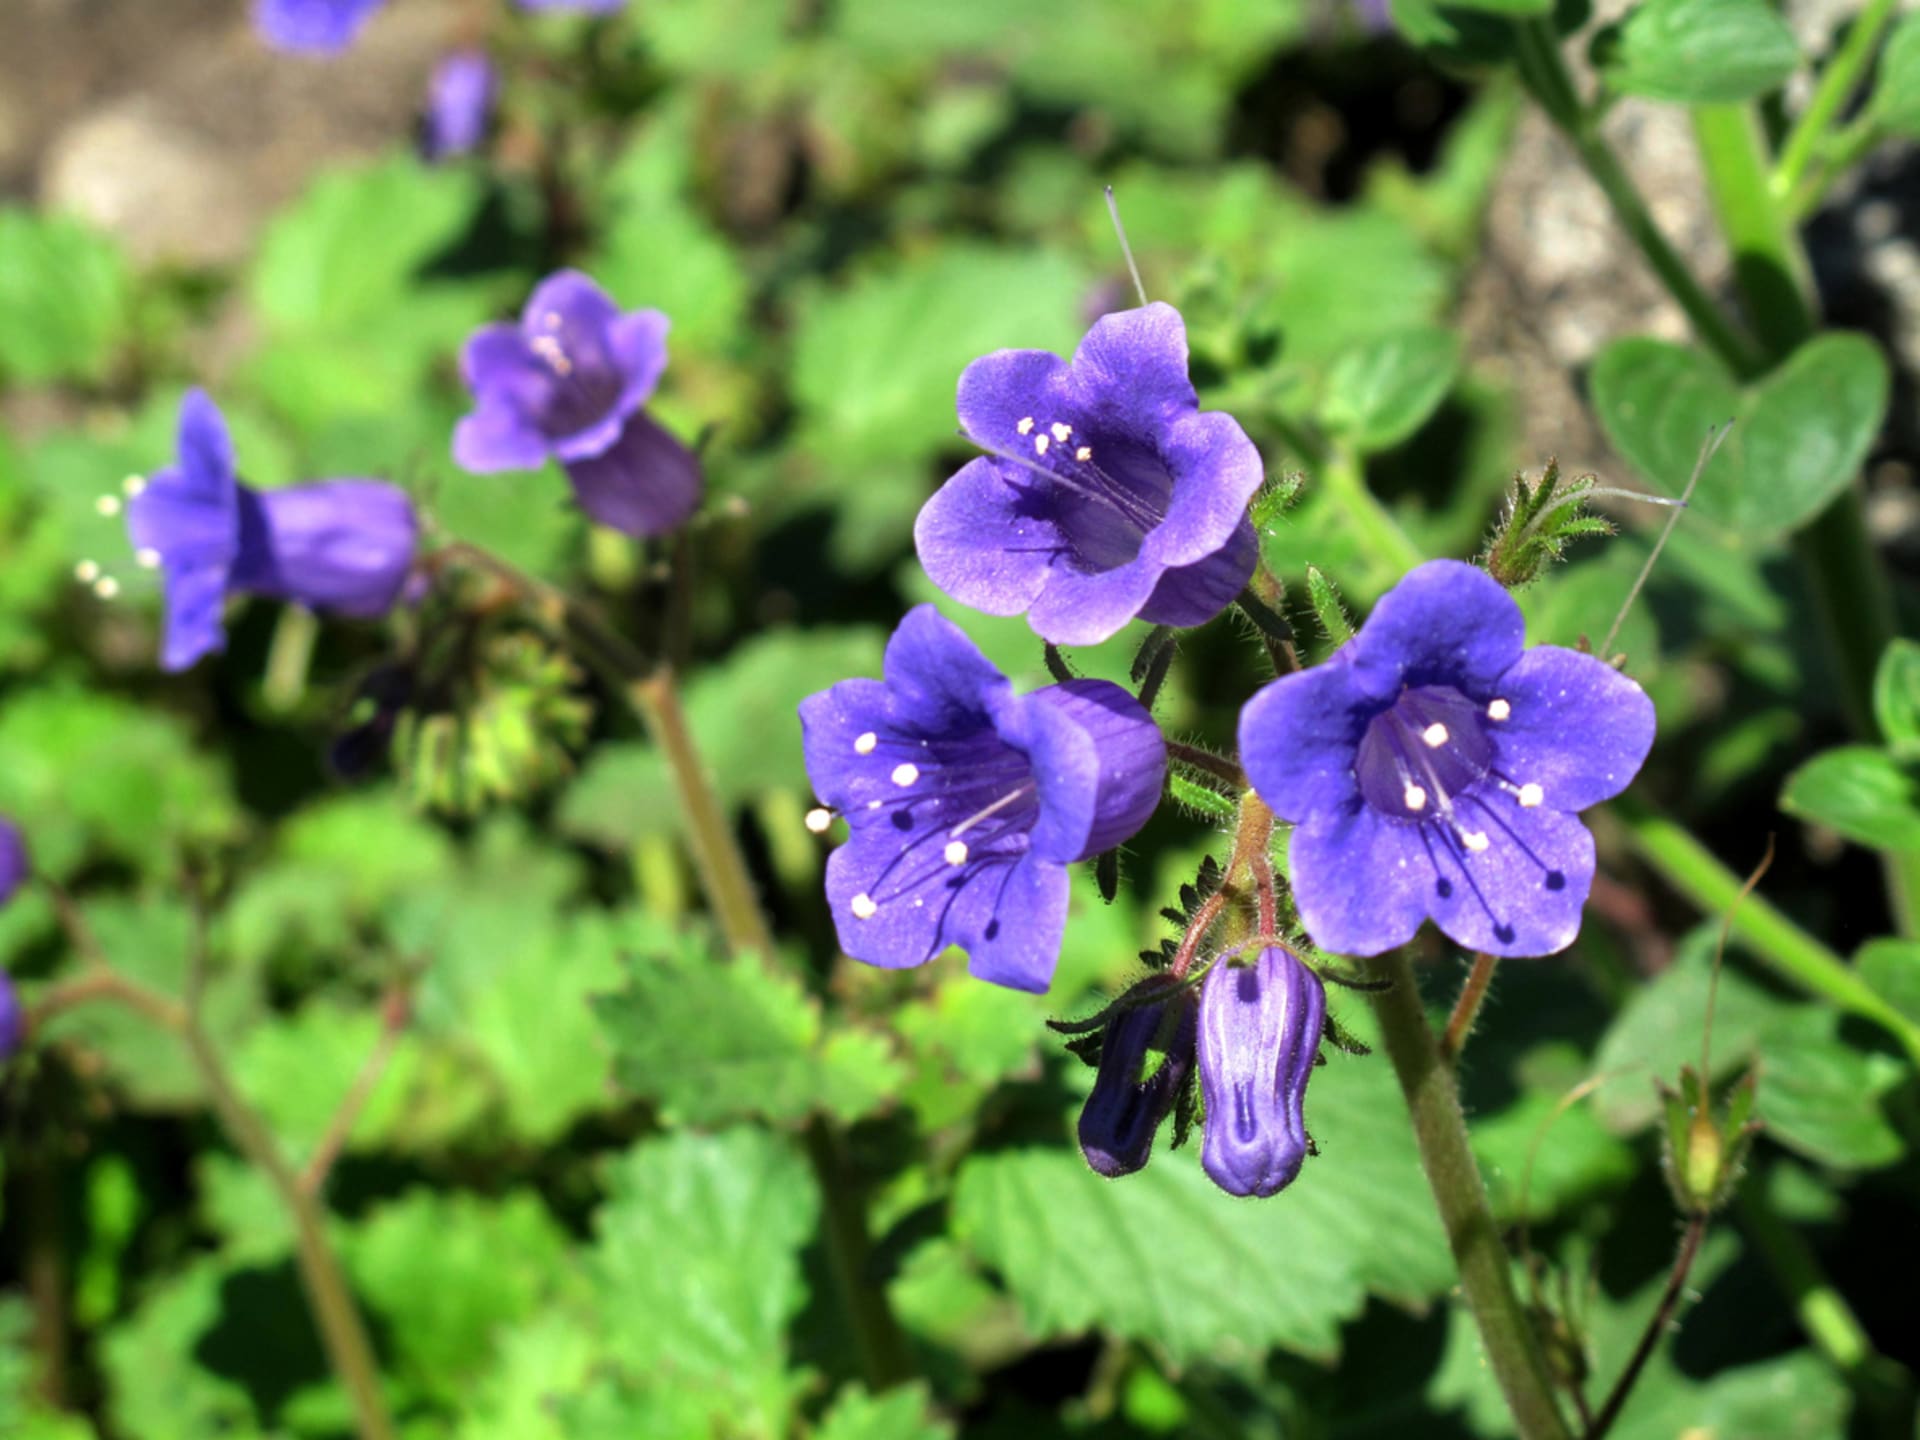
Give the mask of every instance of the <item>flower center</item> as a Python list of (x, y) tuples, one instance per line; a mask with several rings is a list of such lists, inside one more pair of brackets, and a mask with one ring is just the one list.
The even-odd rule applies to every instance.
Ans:
[(1101, 572), (1129, 563), (1137, 556), (1144, 536), (1164, 520), (1173, 489), (1173, 478), (1153, 448), (1129, 437), (1114, 435), (1090, 436), (1065, 419), (1027, 415), (1021, 419), (999, 452), (1044, 480), (1035, 488), (1034, 508), (1061, 530), (1082, 570)]
[(1356, 775), (1363, 798), (1377, 812), (1392, 818), (1418, 822), (1438, 818), (1453, 822), (1455, 799), (1479, 784), (1492, 770), (1495, 746), (1487, 732), (1488, 712), (1451, 686), (1427, 686), (1405, 690), (1392, 706), (1371, 721), (1358, 749)]
[(580, 327), (568, 325), (558, 313), (544, 315), (538, 330), (527, 342), (546, 373), (547, 383), (536, 416), (540, 429), (552, 439), (574, 434), (599, 420), (618, 399), (622, 380), (600, 337), (583, 332)]

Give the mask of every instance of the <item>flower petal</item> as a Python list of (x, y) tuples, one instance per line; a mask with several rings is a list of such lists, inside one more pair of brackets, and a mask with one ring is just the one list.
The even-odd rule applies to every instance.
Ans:
[(1318, 814), (1330, 814), (1358, 799), (1354, 770), (1358, 744), (1378, 704), (1357, 687), (1351, 666), (1338, 654), (1328, 663), (1279, 678), (1258, 691), (1241, 712), (1238, 736), (1240, 758), (1257, 793), (1280, 818), (1299, 824)]
[(1220, 412), (1180, 414), (1159, 441), (1162, 459), (1175, 481), (1164, 520), (1146, 536), (1142, 551), (1168, 566), (1193, 565), (1219, 552), (1243, 526), (1250, 530), (1246, 509), (1264, 481), (1264, 466), (1257, 449), (1233, 416)]
[(224, 602), (227, 591), (227, 567), (222, 564), (169, 568), (164, 575), (166, 616), (161, 665), (167, 672), (185, 671), (207, 654), (223, 651), (226, 643), (223, 621)]
[(703, 475), (695, 454), (642, 411), (629, 415), (615, 443), (597, 455), (567, 461), (564, 467), (580, 507), (594, 520), (630, 536), (645, 537), (667, 534), (682, 526), (698, 507), (703, 493)]
[(1029, 722), (1024, 739), (1037, 789), (1040, 817), (1030, 836), (1034, 854), (1063, 864), (1091, 857), (1131, 838), (1154, 813), (1162, 791), (1166, 768), (1165, 742), (1150, 715), (1131, 694), (1109, 681), (1077, 680), (1042, 688), (1016, 702)]
[(1057, 558), (1066, 552), (1066, 542), (1052, 522), (1038, 514), (1031, 490), (1007, 473), (1015, 468), (985, 457), (969, 462), (940, 488), (919, 512), (914, 531), (917, 554), (930, 579), (944, 593), (963, 604), (987, 614), (1006, 616), (1025, 612), (1042, 589)]
[(1209, 1177), (1230, 1195), (1267, 1197), (1295, 1180), (1310, 1147), (1303, 1112), (1306, 1087), (1317, 1057), (1325, 1015), (1324, 991), (1319, 978), (1288, 950), (1276, 946), (1262, 950), (1251, 967), (1217, 962), (1202, 981), (1198, 1035), (1198, 1060), (1206, 1114), (1201, 1163)]
[(1505, 957), (1532, 957), (1558, 953), (1575, 940), (1596, 866), (1591, 835), (1578, 819), (1546, 807), (1523, 808), (1501, 791), (1484, 787), (1459, 802), (1460, 824), (1488, 837), (1486, 849), (1470, 851), (1439, 825), (1405, 828), (1425, 831), (1429, 838), (1430, 872), (1434, 877), (1427, 908), (1439, 927), (1460, 946)]
[(262, 37), (275, 48), (318, 54), (336, 53), (347, 48), (370, 17), (386, 0), (255, 0), (254, 22)]
[(1417, 827), (1382, 818), (1356, 798), (1340, 810), (1316, 810), (1309, 822), (1294, 829), (1289, 847), (1289, 872), (1301, 923), (1318, 946), (1332, 952), (1353, 955), (1378, 955), (1410, 940), (1425, 917), (1437, 874)]
[(1096, 644), (1110, 638), (1139, 615), (1161, 577), (1161, 566), (1138, 559), (1102, 572), (1081, 572), (1063, 566), (1054, 570), (1027, 615), (1032, 629), (1046, 640), (1063, 645)]
[(987, 450), (1027, 456), (1034, 427), (1044, 428), (1067, 413), (1066, 362), (1049, 351), (1008, 349), (993, 352), (970, 363), (960, 377), (957, 393), (958, 418), (966, 434)]
[(1357, 682), (1372, 694), (1390, 699), (1405, 687), (1433, 684), (1451, 685), (1475, 699), (1489, 698), (1495, 681), (1520, 658), (1524, 643), (1524, 620), (1517, 604), (1500, 584), (1475, 566), (1452, 560), (1432, 560), (1415, 568), (1381, 598), (1352, 643), (1350, 658)]
[(377, 617), (394, 606), (411, 570), (419, 526), (410, 498), (395, 486), (375, 481), (339, 480), (288, 487), (265, 492), (241, 491), (243, 547), (231, 577), (231, 586), (350, 616)]
[(988, 724), (986, 717), (1002, 695), (1010, 693), (1010, 684), (960, 628), (930, 604), (922, 604), (907, 612), (887, 644), (884, 660), (885, 685), (890, 694), (890, 712), (895, 724), (914, 734), (937, 735)]
[(1223, 612), (1244, 589), (1252, 575), (1258, 556), (1258, 541), (1251, 522), (1243, 514), (1234, 530), (1220, 547), (1200, 561), (1164, 571), (1138, 617), (1150, 623), (1189, 627), (1205, 624)]
[(668, 355), (666, 340), (670, 329), (669, 316), (657, 309), (644, 309), (617, 316), (608, 329), (608, 341), (615, 364), (624, 377), (619, 407), (626, 414), (638, 409), (653, 393), (667, 365)]
[(1094, 427), (1157, 440), (1164, 426), (1182, 412), (1197, 408), (1197, 397), (1189, 375), (1189, 352), (1183, 318), (1173, 306), (1157, 301), (1142, 307), (1108, 314), (1095, 321), (1075, 351), (1071, 368), (1071, 390), (1078, 409)]
[(967, 902), (956, 926), (966, 935), (960, 942), (969, 951), (969, 972), (977, 979), (1011, 988), (1040, 994), (1049, 987), (1058, 959), (1070, 902), (1070, 878), (1066, 868), (1030, 854), (1006, 870), (997, 887), (990, 888), (991, 874), (975, 877), (964, 893)]
[(1512, 783), (1540, 785), (1545, 807), (1572, 813), (1621, 793), (1636, 775), (1650, 750), (1657, 724), (1652, 703), (1638, 684), (1598, 658), (1555, 646), (1537, 646), (1526, 653), (1498, 682), (1498, 697), (1507, 701), (1507, 719), (1486, 727), (1496, 746), (1496, 764)]

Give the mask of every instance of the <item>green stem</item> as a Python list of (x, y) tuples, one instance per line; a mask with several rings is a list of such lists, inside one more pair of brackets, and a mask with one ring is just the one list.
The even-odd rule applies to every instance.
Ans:
[(1898, 0), (1868, 0), (1841, 44), (1822, 71), (1813, 95), (1785, 142), (1771, 179), (1770, 192), (1777, 202), (1786, 203), (1801, 186), (1832, 125), (1848, 103), (1872, 61), (1884, 31), (1898, 8)]
[(1834, 182), (1866, 157), (1887, 135), (1878, 117), (1871, 113), (1865, 113), (1829, 137), (1821, 149), (1817, 171), (1801, 180), (1792, 193), (1781, 202), (1792, 220), (1802, 223), (1817, 210)]
[[(1750, 953), (1797, 986), (1885, 1029), (1916, 1062), (1920, 1064), (1920, 1027), (1860, 979), (1848, 963), (1758, 895), (1749, 895), (1733, 912), (1731, 931)], [(1706, 915), (1726, 915), (1738, 898), (1745, 881), (1722, 863), (1688, 831), (1643, 800), (1627, 794), (1610, 802), (1610, 813), (1623, 822), (1633, 848)]]
[(915, 1371), (906, 1339), (890, 1309), (885, 1286), (871, 1274), (871, 1250), (864, 1197), (857, 1193), (858, 1182), (847, 1156), (844, 1136), (823, 1118), (816, 1117), (808, 1126), (804, 1136), (809, 1158), (822, 1186), (827, 1256), (844, 1301), (862, 1372), (873, 1391), (882, 1390), (910, 1379)]
[(1453, 1074), (1442, 1059), (1420, 1000), (1413, 971), (1405, 954), (1396, 950), (1371, 962), (1391, 987), (1370, 994), (1388, 1054), (1407, 1100), (1423, 1164), (1459, 1271), (1462, 1292), (1478, 1326), (1487, 1359), (1504, 1395), (1521, 1440), (1570, 1440), (1533, 1330), (1513, 1283), (1512, 1263), (1495, 1226), (1482, 1179), (1471, 1150)]
[(1672, 1324), (1688, 1277), (1696, 1259), (1707, 1228), (1706, 1216), (1696, 1215), (1689, 1220), (1660, 1301), (1643, 1332), (1628, 1363), (1593, 1420), (1587, 1426), (1583, 1440), (1602, 1440), (1617, 1419), (1647, 1363)]
[(1691, 111), (1697, 146), (1705, 168), (1709, 194), (1731, 254), (1735, 279), (1750, 320), (1765, 349), (1755, 375), (1802, 345), (1816, 330), (1811, 270), (1795, 234), (1774, 196), (1757, 115), (1745, 105), (1701, 105)]
[(1396, 577), (1423, 562), (1427, 558), (1388, 508), (1374, 495), (1366, 481), (1363, 464), (1342, 449), (1328, 453), (1316, 474), (1324, 496), (1341, 508), (1358, 534), (1362, 553), (1372, 558), (1377, 568)]

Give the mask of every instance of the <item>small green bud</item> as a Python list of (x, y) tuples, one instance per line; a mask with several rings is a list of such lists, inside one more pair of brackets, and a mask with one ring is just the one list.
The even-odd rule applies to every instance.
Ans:
[(1706, 1216), (1726, 1207), (1744, 1172), (1744, 1161), (1760, 1124), (1751, 1118), (1757, 1087), (1755, 1073), (1749, 1070), (1729, 1091), (1724, 1114), (1716, 1115), (1706, 1083), (1690, 1065), (1682, 1068), (1678, 1090), (1656, 1082), (1664, 1108), (1662, 1168), (1678, 1208), (1688, 1216)]
[(1507, 589), (1519, 589), (1539, 578), (1549, 566), (1562, 559), (1567, 545), (1576, 538), (1613, 535), (1616, 529), (1609, 521), (1587, 509), (1587, 497), (1597, 483), (1592, 474), (1563, 481), (1556, 459), (1549, 459), (1538, 482), (1530, 485), (1523, 474), (1515, 474), (1512, 493), (1492, 531), (1482, 558), (1482, 566)]

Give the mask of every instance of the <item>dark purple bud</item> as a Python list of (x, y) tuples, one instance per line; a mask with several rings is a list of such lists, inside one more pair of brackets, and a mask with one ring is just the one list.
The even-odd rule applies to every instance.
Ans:
[[(1078, 1137), (1089, 1166), (1110, 1179), (1138, 1171), (1147, 1164), (1157, 1130), (1176, 1101), (1192, 1065), (1195, 1042), (1194, 1004), (1191, 990), (1182, 988), (1163, 1001), (1127, 1005), (1112, 1016), (1105, 1026), (1095, 1083), (1078, 1122)], [(1142, 985), (1165, 989), (1172, 983), (1165, 977), (1155, 977)], [(1147, 1074), (1155, 1052), (1164, 1058)]]
[(1201, 1161), (1209, 1177), (1228, 1194), (1263, 1197), (1277, 1193), (1296, 1177), (1309, 1149), (1303, 1114), (1304, 1093), (1321, 1038), (1325, 1012), (1324, 990), (1318, 976), (1287, 949), (1270, 946), (1249, 967), (1217, 963), (1203, 981), (1199, 1011), (1198, 1057), (1206, 1117)]
[(485, 137), (492, 111), (496, 87), (495, 69), (485, 53), (478, 50), (459, 50), (448, 53), (437, 63), (429, 79), (427, 102), (422, 124), (421, 147), (426, 160), (443, 161), (478, 149)]
[(9, 820), (0, 817), (0, 906), (8, 903), (30, 875), (30, 863), (24, 839), (17, 827)]

